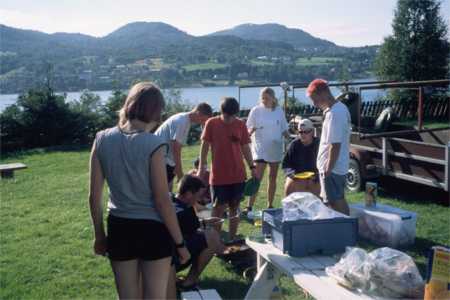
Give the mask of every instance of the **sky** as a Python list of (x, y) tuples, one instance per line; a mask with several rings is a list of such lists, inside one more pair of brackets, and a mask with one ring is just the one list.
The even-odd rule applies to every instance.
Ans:
[[(301, 29), (317, 37), (329, 40), (341, 46), (359, 46), (381, 44), (384, 38), (392, 33), (391, 25), (397, 0), (278, 0), (274, 1), (264, 0), (129, 0), (13, 0), (1, 0), (0, 5), (0, 23), (12, 27), (42, 31), (47, 33), (62, 32), (81, 33), (99, 37), (103, 36), (130, 22), (142, 21), (167, 23), (194, 36), (198, 36), (233, 27), (243, 23), (261, 24), (266, 23), (278, 23), (288, 27)], [(450, 0), (441, 0), (442, 4), (441, 14), (450, 25)]]

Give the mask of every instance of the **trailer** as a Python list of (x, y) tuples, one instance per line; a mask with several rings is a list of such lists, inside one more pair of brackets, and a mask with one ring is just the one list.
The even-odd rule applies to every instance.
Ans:
[[(352, 131), (350, 142), (350, 165), (347, 180), (348, 189), (354, 191), (362, 189), (365, 181), (373, 179), (381, 175), (388, 176), (449, 191), (450, 148), (449, 105), (448, 92), (446, 97), (445, 104), (441, 109), (446, 117), (446, 125), (433, 128), (424, 128), (424, 92), (424, 88), (449, 86), (450, 80), (435, 80), (432, 81), (388, 83), (360, 86), (358, 90), (357, 129)], [(411, 126), (392, 124), (388, 124), (379, 132), (364, 129), (364, 120), (360, 109), (361, 105), (362, 93), (366, 90), (379, 88), (388, 89), (401, 88), (414, 89), (418, 91), (417, 120), (417, 125)], [(388, 118), (380, 114), (381, 120)]]
[[(450, 79), (409, 82), (385, 81), (347, 82), (330, 83), (331, 87), (342, 87), (343, 92), (338, 98), (348, 106), (352, 120), (352, 131), (350, 141), (350, 164), (347, 179), (347, 188), (352, 191), (362, 190), (366, 181), (375, 179), (381, 176), (388, 176), (449, 191), (450, 130), (449, 121), (449, 104), (450, 100), (449, 89)], [(387, 108), (379, 111), (377, 117), (365, 117), (363, 113), (363, 105), (362, 101), (364, 91), (375, 89), (405, 89), (417, 91), (417, 100), (413, 110), (416, 116), (417, 121), (416, 125), (405, 125), (393, 123), (396, 115), (405, 113), (402, 107), (395, 103), (394, 108)], [(278, 84), (284, 89), (284, 106), (288, 119), (291, 119), (294, 125), (297, 118), (307, 117), (313, 119), (316, 127), (316, 136), (320, 136), (321, 124), (321, 112), (311, 106), (304, 110), (305, 113), (295, 116), (287, 108), (286, 104), (289, 90), (295, 99), (295, 89), (305, 89), (309, 83), (283, 83)], [(439, 112), (441, 117), (444, 116), (444, 126), (430, 128), (424, 127), (424, 114), (430, 110)], [(432, 89), (446, 90), (446, 98), (436, 107), (430, 106), (425, 96)], [(245, 88), (266, 85), (246, 85), (238, 88)], [(409, 110), (406, 115), (412, 115)], [(268, 84), (269, 87), (277, 84)], [(426, 106), (428, 111), (423, 111)]]

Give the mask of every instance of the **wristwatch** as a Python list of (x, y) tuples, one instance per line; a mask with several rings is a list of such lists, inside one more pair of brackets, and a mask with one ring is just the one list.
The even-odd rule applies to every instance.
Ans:
[(181, 243), (177, 244), (175, 244), (175, 246), (177, 249), (184, 248), (185, 247), (185, 243), (184, 238)]

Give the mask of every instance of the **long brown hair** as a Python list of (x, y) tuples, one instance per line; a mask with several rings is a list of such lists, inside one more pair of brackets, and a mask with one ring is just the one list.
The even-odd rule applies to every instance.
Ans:
[(135, 119), (149, 124), (152, 121), (159, 121), (161, 117), (161, 113), (165, 105), (164, 96), (158, 87), (154, 84), (150, 82), (139, 82), (132, 87), (129, 92), (125, 102), (119, 113), (119, 125), (120, 127), (124, 126), (126, 122)]

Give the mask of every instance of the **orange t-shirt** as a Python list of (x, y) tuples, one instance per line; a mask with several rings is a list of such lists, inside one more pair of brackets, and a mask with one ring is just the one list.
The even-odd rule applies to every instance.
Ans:
[(218, 116), (209, 119), (206, 123), (202, 136), (202, 140), (207, 142), (211, 145), (212, 161), (212, 165), (210, 179), (210, 185), (224, 185), (245, 182), (246, 176), (241, 147), (251, 142), (245, 123), (239, 119), (235, 119), (230, 123), (226, 123)]

